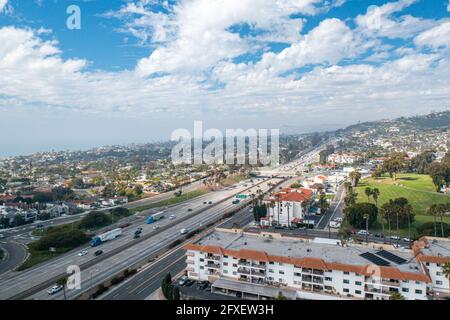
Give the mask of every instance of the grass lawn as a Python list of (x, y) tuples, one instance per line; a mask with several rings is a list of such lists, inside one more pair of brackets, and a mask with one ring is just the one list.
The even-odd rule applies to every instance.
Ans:
[(29, 253), (30, 255), (24, 263), (17, 268), (18, 271), (22, 271), (29, 268), (58, 256), (71, 250), (73, 248), (62, 248), (58, 249), (54, 252), (46, 251), (40, 251), (29, 248)]
[(184, 193), (180, 196), (171, 198), (154, 203), (130, 209), (130, 212), (135, 213), (155, 208), (163, 207), (176, 204), (195, 198), (203, 195), (209, 192), (208, 190), (203, 188), (200, 188), (190, 192)]
[[(374, 188), (378, 188), (380, 191), (378, 202), (379, 207), (391, 199), (402, 197), (407, 198), (413, 208), (415, 215), (415, 220), (412, 226), (412, 234), (416, 233), (416, 228), (426, 222), (432, 222), (434, 217), (426, 215), (426, 211), (432, 204), (443, 203), (450, 203), (450, 196), (437, 193), (431, 179), (428, 175), (410, 174), (399, 174), (396, 182), (387, 176), (380, 177), (375, 179), (371, 177), (360, 182), (357, 189), (358, 195), (358, 202), (367, 202), (367, 197), (364, 192), (366, 187)], [(382, 227), (380, 218), (371, 230), (376, 232), (380, 231)], [(400, 230), (401, 235), (407, 235), (408, 229)], [(444, 217), (444, 222), (450, 224), (450, 217)], [(373, 198), (370, 196), (370, 202), (374, 203)]]

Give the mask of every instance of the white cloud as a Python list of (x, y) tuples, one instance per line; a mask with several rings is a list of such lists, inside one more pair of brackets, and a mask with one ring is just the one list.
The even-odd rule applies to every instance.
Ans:
[(3, 12), (3, 9), (4, 11), (8, 2), (8, 0), (0, 0), (0, 13)]
[(416, 45), (421, 46), (430, 47), (436, 49), (444, 47), (446, 48), (450, 48), (450, 21), (446, 21), (435, 27), (425, 31), (418, 35), (414, 40)]
[(356, 22), (359, 28), (359, 31), (368, 36), (374, 36), (392, 38), (412, 38), (416, 34), (420, 32), (436, 25), (436, 21), (414, 17), (410, 15), (404, 15), (397, 18), (393, 18), (392, 15), (401, 11), (420, 0), (400, 0), (395, 2), (390, 2), (380, 6), (369, 6), (365, 15), (357, 15)]

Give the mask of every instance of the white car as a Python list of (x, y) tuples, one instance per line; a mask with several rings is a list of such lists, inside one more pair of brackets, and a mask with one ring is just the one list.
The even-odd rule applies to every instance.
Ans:
[(334, 221), (339, 222), (343, 223), (341, 222), (343, 222), (343, 218), (342, 217), (338, 217), (334, 219)]
[(409, 238), (403, 238), (402, 240), (406, 242), (411, 242), (413, 241)]
[(153, 228), (153, 230), (156, 230), (160, 227), (158, 225), (154, 225)]
[(48, 290), (48, 294), (51, 295), (55, 294), (61, 291), (62, 289), (63, 291), (63, 286), (60, 286), (56, 285), (54, 286), (50, 289)]
[(171, 220), (175, 219), (175, 215), (170, 215), (169, 219)]
[(390, 239), (395, 240), (400, 240), (402, 239), (398, 236), (390, 236)]
[(77, 254), (79, 255), (77, 256), (81, 256), (79, 257), (84, 256), (88, 254), (88, 251), (87, 250), (83, 250)]
[(365, 235), (363, 236), (368, 235), (370, 234), (365, 230), (360, 230), (356, 233), (359, 235)]

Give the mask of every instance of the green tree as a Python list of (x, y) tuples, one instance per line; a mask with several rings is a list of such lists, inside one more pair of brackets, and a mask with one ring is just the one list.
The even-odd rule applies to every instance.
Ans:
[(380, 190), (378, 188), (374, 188), (372, 191), (372, 196), (374, 200), (376, 206), (378, 207), (378, 199), (380, 194)]
[(64, 299), (67, 300), (66, 292), (66, 288), (68, 279), (67, 277), (62, 277), (58, 279), (56, 283), (58, 286), (62, 286), (63, 288)]
[(367, 200), (369, 200), (366, 202), (370, 202), (370, 197), (373, 193), (371, 188), (370, 187), (366, 187), (365, 190), (365, 195), (367, 196)]
[(93, 211), (81, 219), (79, 226), (84, 229), (89, 229), (96, 228), (107, 225), (108, 224), (110, 220), (106, 214), (102, 212), (97, 211)]
[(389, 298), (389, 300), (405, 300), (404, 296), (399, 293), (400, 292), (394, 292), (396, 293), (392, 293)]
[(378, 211), (377, 207), (373, 204), (369, 203), (357, 203), (347, 208), (346, 214), (346, 218), (349, 224), (356, 228), (362, 229), (366, 229), (366, 222), (365, 215), (367, 218), (367, 226), (370, 228), (376, 220), (377, 218)]
[(349, 175), (353, 187), (357, 187), (360, 179), (361, 179), (361, 173), (355, 170), (349, 174)]
[(278, 293), (278, 294), (275, 298), (275, 300), (287, 300), (287, 299), (283, 294), (281, 291), (279, 292)]
[(396, 176), (398, 172), (399, 172), (404, 168), (405, 164), (405, 154), (403, 153), (398, 152), (391, 154), (389, 158), (384, 161), (383, 166), (383, 170), (384, 172), (388, 172), (390, 176), (393, 180), (396, 180)]
[(450, 279), (450, 262), (445, 262), (447, 263), (443, 264), (442, 269), (443, 275), (448, 279)]

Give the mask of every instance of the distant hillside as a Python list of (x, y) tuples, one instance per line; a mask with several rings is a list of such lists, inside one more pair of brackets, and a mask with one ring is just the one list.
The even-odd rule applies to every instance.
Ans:
[(392, 120), (384, 120), (368, 122), (359, 123), (337, 131), (337, 133), (343, 133), (357, 130), (358, 131), (363, 131), (368, 129), (375, 128), (381, 126), (394, 126), (400, 129), (407, 129), (422, 130), (437, 129), (441, 128), (450, 127), (450, 111), (444, 111), (442, 112), (438, 112), (425, 115), (416, 116), (407, 118), (403, 117)]

